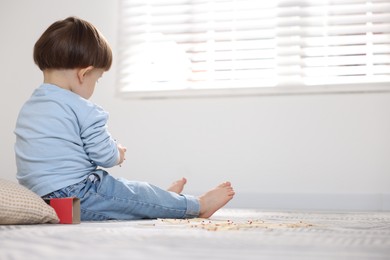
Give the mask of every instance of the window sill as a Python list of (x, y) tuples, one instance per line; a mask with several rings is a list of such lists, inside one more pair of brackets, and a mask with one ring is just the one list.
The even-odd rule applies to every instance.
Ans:
[(207, 98), (211, 97), (215, 98), (222, 97), (232, 97), (255, 96), (265, 96), (288, 95), (313, 95), (336, 94), (351, 94), (374, 93), (390, 93), (390, 83), (363, 83), (365, 84), (343, 85), (311, 86), (300, 86), (278, 87), (241, 88), (223, 89), (192, 89), (176, 90), (154, 91), (133, 91), (119, 90), (117, 94), (120, 98), (129, 99), (159, 99), (192, 98)]

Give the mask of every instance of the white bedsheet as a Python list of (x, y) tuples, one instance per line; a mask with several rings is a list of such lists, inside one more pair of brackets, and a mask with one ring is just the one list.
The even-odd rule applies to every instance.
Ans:
[(331, 213), (321, 212), (270, 212), (258, 210), (224, 209), (218, 212), (209, 220), (202, 222), (197, 219), (188, 221), (168, 220), (85, 222), (74, 225), (45, 224), (41, 225), (0, 226), (0, 259), (25, 259), (29, 260), (56, 259), (195, 259), (350, 259), (390, 259), (390, 212)]

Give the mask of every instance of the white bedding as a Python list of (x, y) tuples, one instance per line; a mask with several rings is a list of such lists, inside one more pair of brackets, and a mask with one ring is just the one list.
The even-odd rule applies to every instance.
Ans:
[(270, 212), (258, 210), (230, 209), (222, 209), (209, 220), (202, 221), (198, 219), (182, 221), (178, 220), (159, 220), (90, 222), (73, 225), (48, 224), (0, 226), (0, 259), (26, 259), (30, 260), (55, 259), (243, 259), (384, 259), (390, 259), (390, 212), (330, 213), (322, 212)]

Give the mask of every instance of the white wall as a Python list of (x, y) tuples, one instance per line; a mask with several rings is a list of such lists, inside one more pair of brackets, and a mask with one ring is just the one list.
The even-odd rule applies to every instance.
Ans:
[[(249, 97), (143, 100), (126, 100), (117, 96), (115, 88), (115, 64), (99, 83), (93, 99), (111, 113), (109, 126), (113, 135), (122, 143), (128, 147), (127, 160), (123, 167), (115, 167), (109, 171), (117, 176), (146, 181), (165, 187), (173, 180), (185, 176), (189, 181), (186, 191), (197, 194), (225, 180), (231, 180), (238, 194), (229, 205), (233, 207), (257, 207), (269, 209), (324, 209), (365, 210), (390, 210), (390, 93), (261, 96)], [(56, 20), (72, 15), (77, 15), (95, 24), (116, 49), (116, 19), (117, 1), (99, 0), (68, 1), (50, 0), (10, 0), (0, 2), (1, 59), (0, 64), (3, 92), (0, 112), (3, 123), (1, 129), (1, 177), (15, 181), (16, 170), (13, 149), (14, 138), (13, 129), (19, 108), (32, 92), (42, 81), (41, 73), (32, 62), (32, 50), (34, 43), (46, 27)]]

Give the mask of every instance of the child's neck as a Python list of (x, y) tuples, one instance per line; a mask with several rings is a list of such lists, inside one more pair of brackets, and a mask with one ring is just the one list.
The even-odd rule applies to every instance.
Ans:
[(62, 88), (64, 89), (71, 90), (74, 85), (77, 81), (77, 69), (48, 69), (43, 71), (44, 79), (44, 83), (52, 84)]

